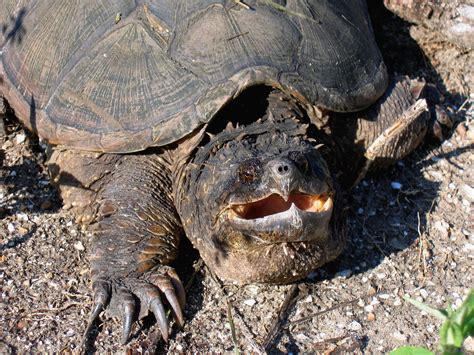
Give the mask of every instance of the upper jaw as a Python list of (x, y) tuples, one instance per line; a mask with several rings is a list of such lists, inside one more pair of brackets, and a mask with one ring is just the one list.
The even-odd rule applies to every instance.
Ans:
[(231, 225), (242, 233), (253, 238), (256, 243), (277, 243), (311, 241), (326, 238), (329, 230), (329, 223), (331, 219), (333, 207), (333, 198), (327, 193), (316, 195), (293, 192), (286, 197), (276, 194), (272, 194), (263, 199), (246, 204), (235, 204), (230, 206), (228, 217)]

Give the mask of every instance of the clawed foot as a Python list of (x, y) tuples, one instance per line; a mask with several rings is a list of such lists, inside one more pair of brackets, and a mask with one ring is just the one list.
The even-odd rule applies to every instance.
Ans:
[(183, 312), (185, 301), (184, 288), (177, 274), (173, 268), (165, 266), (161, 266), (136, 277), (130, 276), (118, 278), (109, 277), (105, 275), (98, 276), (93, 283), (94, 303), (84, 336), (83, 342), (86, 341), (93, 325), (103, 310), (107, 310), (110, 315), (123, 318), (122, 344), (128, 343), (133, 322), (147, 315), (150, 310), (154, 314), (164, 340), (168, 341), (169, 331), (169, 325), (162, 296), (163, 294), (172, 311), (175, 320), (180, 327), (184, 324)]

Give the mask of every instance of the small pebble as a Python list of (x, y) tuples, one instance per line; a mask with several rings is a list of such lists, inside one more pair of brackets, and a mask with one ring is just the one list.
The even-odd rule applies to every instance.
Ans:
[(403, 334), (399, 331), (395, 331), (392, 335), (394, 339), (395, 339), (401, 342), (406, 343), (408, 339), (407, 340), (407, 336)]
[(19, 134), (17, 134), (16, 139), (16, 143), (19, 144), (23, 144), (26, 139), (26, 135), (23, 133)]
[(424, 289), (420, 289), (419, 292), (421, 296), (424, 300), (428, 297), (428, 292)]
[(312, 295), (309, 295), (301, 302), (306, 303), (311, 303), (313, 302), (313, 298)]
[(444, 237), (448, 232), (450, 227), (448, 223), (443, 220), (439, 220), (434, 223), (434, 228), (443, 234)]
[(368, 290), (367, 294), (370, 296), (371, 296), (375, 295), (377, 291), (376, 290), (374, 287), (370, 287)]
[(256, 300), (254, 299), (246, 299), (248, 300), (244, 300), (243, 303), (246, 305), (251, 307), (255, 305), (256, 304)]
[(28, 221), (28, 215), (24, 213), (20, 213), (16, 215), (17, 219), (22, 221), (26, 221), (24, 222)]
[(463, 346), (463, 350), (464, 350), (466, 354), (472, 352), (474, 353), (474, 337), (469, 337), (464, 341)]
[(13, 233), (15, 230), (15, 228), (13, 224), (12, 223), (8, 223), (7, 228), (10, 233)]
[(470, 252), (474, 250), (474, 244), (466, 243), (465, 245), (464, 243), (462, 250), (465, 252)]
[(17, 329), (22, 330), (20, 329), (24, 329), (27, 325), (26, 321), (22, 320), (20, 320), (16, 325)]
[(80, 251), (84, 251), (85, 249), (85, 248), (82, 242), (80, 241), (77, 242), (73, 245), (76, 250)]
[(373, 313), (369, 313), (367, 316), (367, 320), (370, 321), (374, 321), (375, 319), (375, 314)]
[(456, 128), (456, 129), (457, 134), (462, 138), (460, 139), (465, 139), (467, 131), (466, 127), (464, 123), (460, 123)]
[(356, 321), (354, 321), (350, 323), (349, 328), (350, 329), (354, 331), (358, 331), (362, 329), (362, 325), (358, 322)]
[(400, 190), (402, 188), (402, 184), (398, 182), (391, 182), (390, 184), (392, 188), (392, 189), (396, 190)]
[(336, 277), (340, 277), (345, 278), (349, 277), (352, 273), (353, 272), (349, 269), (345, 269), (347, 270), (343, 270), (337, 273), (336, 272)]

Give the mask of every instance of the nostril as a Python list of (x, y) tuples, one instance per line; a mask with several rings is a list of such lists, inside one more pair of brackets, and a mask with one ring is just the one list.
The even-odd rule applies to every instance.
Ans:
[(279, 165), (277, 168), (277, 170), (280, 174), (284, 174), (288, 172), (290, 170), (288, 165), (284, 164), (283, 165)]

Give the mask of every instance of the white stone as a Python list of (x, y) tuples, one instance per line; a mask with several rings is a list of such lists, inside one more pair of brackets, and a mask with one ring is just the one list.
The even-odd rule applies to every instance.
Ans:
[(362, 325), (358, 322), (356, 321), (354, 321), (350, 323), (349, 328), (354, 331), (358, 331), (362, 329)]
[(26, 221), (24, 222), (28, 221), (28, 215), (24, 213), (18, 213), (17, 216), (18, 219), (22, 221)]
[(12, 223), (8, 223), (7, 228), (10, 233), (13, 233), (15, 230), (15, 228), (13, 224)]
[(403, 334), (399, 331), (395, 331), (392, 335), (394, 339), (395, 339), (401, 342), (406, 343), (408, 339), (407, 340), (407, 336)]
[(80, 241), (77, 242), (73, 245), (76, 250), (80, 251), (84, 251), (85, 249), (85, 248), (82, 242)]
[(422, 298), (425, 299), (428, 297), (428, 292), (424, 289), (420, 289), (419, 292)]
[(244, 300), (243, 303), (246, 305), (251, 307), (255, 305), (256, 304), (256, 300), (254, 299), (246, 299), (248, 300)]
[(25, 139), (26, 139), (26, 135), (23, 133), (19, 134), (17, 134), (16, 138), (16, 142), (17, 144), (21, 144), (24, 143)]
[(309, 295), (301, 302), (306, 303), (312, 303), (313, 301), (312, 295)]

